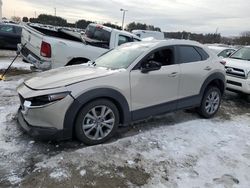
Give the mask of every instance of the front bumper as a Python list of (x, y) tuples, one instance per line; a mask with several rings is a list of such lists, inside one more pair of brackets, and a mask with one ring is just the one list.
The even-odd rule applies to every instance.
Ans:
[(47, 70), (51, 69), (52, 65), (52, 62), (51, 61), (43, 60), (30, 51), (28, 48), (24, 47), (23, 48), (21, 44), (18, 44), (17, 46), (17, 50), (18, 50), (25, 61), (33, 65), (36, 69), (43, 70)]
[(248, 94), (250, 94), (250, 79), (245, 79), (229, 76), (227, 76), (226, 80), (227, 84), (226, 88), (229, 90), (233, 91), (240, 92)]
[(68, 139), (64, 134), (65, 130), (59, 130), (55, 128), (49, 128), (35, 127), (28, 124), (25, 120), (23, 116), (20, 108), (18, 111), (18, 122), (22, 129), (23, 130), (31, 136), (38, 140), (47, 141), (51, 140), (56, 141), (58, 141)]

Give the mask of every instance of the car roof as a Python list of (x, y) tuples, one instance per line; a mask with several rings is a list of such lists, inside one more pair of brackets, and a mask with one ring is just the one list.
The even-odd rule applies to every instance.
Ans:
[(23, 27), (19, 25), (18, 24), (8, 23), (7, 23), (0, 23), (0, 25), (5, 25), (19, 27)]
[(203, 48), (205, 46), (200, 43), (195, 41), (188, 40), (174, 39), (168, 39), (164, 40), (158, 40), (144, 41), (131, 43), (127, 43), (127, 44), (131, 44), (132, 45), (136, 43), (141, 43), (149, 46), (156, 47), (166, 46), (177, 45), (188, 45), (195, 46)]
[(218, 50), (232, 49), (233, 49), (235, 48), (229, 47), (215, 46), (208, 45), (208, 48)]

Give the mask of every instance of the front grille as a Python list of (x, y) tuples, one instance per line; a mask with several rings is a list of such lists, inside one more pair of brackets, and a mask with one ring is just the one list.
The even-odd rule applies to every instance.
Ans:
[(241, 83), (229, 80), (227, 80), (227, 83), (230, 84), (237, 86), (242, 87), (242, 84)]
[(226, 65), (225, 69), (226, 67), (226, 74), (230, 76), (236, 77), (244, 79), (246, 79), (246, 75), (244, 70), (242, 69), (235, 68), (231, 67), (227, 67)]

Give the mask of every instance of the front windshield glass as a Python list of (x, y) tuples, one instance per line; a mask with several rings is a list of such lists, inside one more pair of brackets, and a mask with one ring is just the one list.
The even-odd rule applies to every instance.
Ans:
[(237, 51), (231, 56), (229, 57), (235, 59), (240, 59), (250, 61), (250, 48), (248, 47), (244, 47), (242, 48)]
[(97, 59), (94, 63), (95, 66), (98, 67), (105, 67), (111, 69), (125, 69), (127, 68), (141, 55), (151, 46), (149, 45), (141, 44), (137, 43), (139, 44), (126, 44), (107, 53)]

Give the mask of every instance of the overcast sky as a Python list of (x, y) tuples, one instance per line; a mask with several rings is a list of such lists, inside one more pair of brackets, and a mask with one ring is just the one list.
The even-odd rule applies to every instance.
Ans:
[(84, 19), (101, 22), (109, 22), (121, 25), (122, 15), (120, 8), (123, 8), (128, 10), (125, 21), (127, 23), (134, 21), (153, 25), (159, 27), (164, 31), (188, 31), (200, 33), (204, 33), (215, 32), (217, 28), (222, 35), (227, 36), (239, 35), (243, 31), (250, 30), (250, 4), (249, 0), (3, 0), (3, 16), (10, 17), (15, 14), (17, 16), (24, 17), (22, 16), (34, 17), (36, 11), (37, 15), (43, 13), (50, 14), (54, 14), (54, 6), (57, 10), (57, 15), (66, 18), (70, 22), (74, 22), (79, 19)]

